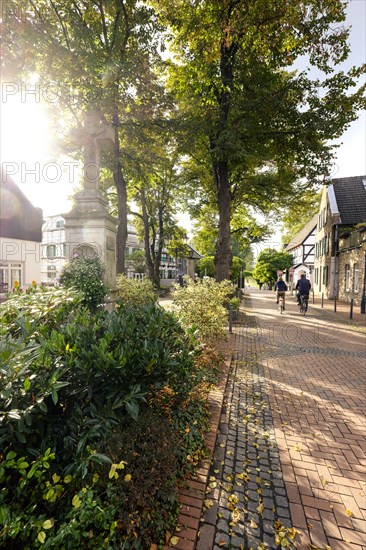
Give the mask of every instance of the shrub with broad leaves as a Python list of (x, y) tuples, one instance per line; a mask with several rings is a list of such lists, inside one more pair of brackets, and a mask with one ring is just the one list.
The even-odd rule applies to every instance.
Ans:
[(92, 258), (81, 256), (76, 256), (63, 270), (60, 277), (60, 284), (67, 288), (73, 288), (81, 292), (83, 296), (83, 304), (94, 312), (97, 308), (103, 304), (106, 294), (107, 289), (103, 282), (104, 267), (101, 261), (97, 256)]
[(120, 302), (128, 305), (140, 305), (156, 303), (158, 299), (158, 296), (152, 282), (148, 279), (139, 280), (128, 278), (124, 275), (117, 275), (117, 284), (119, 299)]
[(195, 282), (188, 278), (185, 288), (176, 285), (173, 298), (175, 309), (180, 320), (184, 326), (196, 329), (200, 338), (205, 339), (225, 338), (227, 332), (228, 318), (228, 312), (225, 306), (235, 290), (230, 281), (224, 281), (217, 283), (214, 279), (208, 278)]

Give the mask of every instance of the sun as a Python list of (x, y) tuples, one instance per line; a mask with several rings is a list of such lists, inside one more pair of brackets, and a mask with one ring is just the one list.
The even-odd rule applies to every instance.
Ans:
[(42, 208), (44, 215), (56, 214), (66, 212), (70, 209), (71, 204), (69, 197), (77, 183), (74, 178), (70, 178), (65, 167), (67, 163), (56, 158), (55, 133), (47, 106), (37, 88), (37, 82), (29, 85), (5, 82), (1, 82), (0, 108), (1, 122), (1, 162), (3, 169), (3, 177), (11, 176), (34, 206)]

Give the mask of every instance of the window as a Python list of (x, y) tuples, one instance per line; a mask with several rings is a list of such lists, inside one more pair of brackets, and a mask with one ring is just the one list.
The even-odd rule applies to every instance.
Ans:
[(52, 244), (51, 245), (47, 245), (46, 252), (47, 259), (48, 258), (55, 258), (56, 256), (56, 245)]
[(350, 265), (347, 264), (345, 267), (345, 291), (348, 292), (350, 291)]
[(64, 220), (60, 220), (56, 221), (56, 228), (63, 228), (64, 226)]
[(317, 267), (315, 270), (315, 283), (318, 284), (318, 279), (319, 271)]
[(55, 279), (56, 275), (56, 267), (54, 266), (48, 266), (47, 269), (47, 278), (52, 280)]
[(354, 266), (354, 273), (353, 286), (353, 290), (356, 294), (359, 290), (359, 265), (357, 262)]
[(323, 285), (327, 286), (328, 284), (328, 266), (325, 266), (323, 270)]
[(14, 287), (15, 282), (18, 282), (20, 286), (23, 284), (23, 280), (22, 274), (23, 268), (21, 263), (0, 263), (0, 282), (2, 286), (7, 285), (9, 291)]

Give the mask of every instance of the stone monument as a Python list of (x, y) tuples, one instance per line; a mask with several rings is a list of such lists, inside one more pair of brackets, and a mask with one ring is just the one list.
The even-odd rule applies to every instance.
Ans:
[(65, 235), (70, 261), (77, 253), (89, 256), (99, 256), (105, 267), (104, 283), (111, 289), (115, 289), (116, 283), (116, 220), (108, 213), (106, 200), (102, 197), (99, 187), (100, 162), (101, 150), (103, 146), (114, 143), (114, 130), (98, 110), (90, 110), (85, 113), (83, 127), (72, 131), (70, 135), (71, 141), (76, 145), (82, 145), (84, 161), (83, 168), (83, 190), (75, 194), (75, 206), (69, 213), (63, 214), (65, 221)]

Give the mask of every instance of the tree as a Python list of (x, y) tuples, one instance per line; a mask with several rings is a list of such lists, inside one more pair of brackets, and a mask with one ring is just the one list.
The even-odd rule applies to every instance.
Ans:
[[(259, 223), (246, 207), (238, 204), (233, 213), (231, 222), (230, 233), (230, 240), (232, 251), (235, 256), (242, 257), (246, 256), (251, 244), (259, 242), (269, 235), (270, 231), (269, 225)], [(219, 221), (216, 209), (212, 204), (206, 203), (200, 208), (194, 207), (191, 211), (195, 218), (193, 242), (198, 251), (204, 255), (215, 255), (218, 235), (218, 229)], [(186, 207), (189, 211), (189, 206)]]
[(160, 287), (160, 269), (162, 252), (169, 239), (181, 240), (182, 231), (177, 226), (175, 216), (177, 209), (177, 191), (181, 182), (177, 167), (177, 158), (173, 142), (162, 142), (162, 133), (150, 132), (150, 139), (141, 146), (141, 141), (135, 144), (140, 154), (136, 152), (129, 171), (131, 181), (130, 198), (135, 202), (136, 206), (131, 212), (135, 218), (135, 225), (144, 243), (147, 271), (147, 275), (156, 287)]
[(3, 52), (3, 71), (7, 72), (16, 66), (19, 73), (28, 74), (36, 71), (40, 77), (39, 84), (47, 99), (47, 94), (57, 95), (57, 116), (61, 110), (70, 114), (81, 125), (82, 113), (88, 108), (98, 108), (114, 127), (114, 146), (111, 169), (117, 194), (118, 227), (117, 232), (117, 272), (125, 272), (125, 250), (127, 238), (127, 183), (124, 172), (122, 147), (124, 139), (124, 127), (134, 104), (139, 103), (140, 113), (146, 113), (146, 102), (150, 102), (156, 78), (152, 70), (152, 59), (158, 64), (156, 30), (156, 19), (151, 8), (136, 0), (102, 0), (94, 2), (84, 2), (80, 0), (43, 0), (39, 1), (27, 0), (26, 9), (15, 1), (6, 3), (15, 8), (7, 15), (12, 27), (6, 28)]
[[(347, 31), (341, 24), (345, 18), (345, 4), (340, 0), (330, 0), (320, 3), (316, 0), (281, 2), (274, 0), (257, 0), (253, 2), (233, 0), (203, 0), (199, 2), (188, 0), (159, 0), (158, 4), (163, 18), (171, 26), (174, 42), (171, 46), (177, 62), (172, 61), (170, 84), (179, 101), (182, 125), (186, 128), (187, 137), (182, 143), (196, 168), (195, 178), (190, 179), (197, 190), (197, 179), (205, 196), (215, 200), (218, 214), (218, 234), (215, 258), (216, 277), (219, 281), (228, 277), (231, 262), (230, 225), (234, 203), (244, 202), (266, 211), (273, 205), (279, 205), (302, 186), (312, 186), (319, 176), (327, 172), (332, 159), (332, 149), (329, 140), (339, 137), (365, 103), (362, 87), (354, 93), (348, 92), (364, 69), (351, 69), (348, 74), (334, 72), (333, 67), (348, 56)], [(298, 74), (291, 69), (296, 57), (308, 56), (309, 63), (325, 73), (324, 80), (312, 79), (304, 72)], [(206, 185), (209, 173), (213, 174), (209, 190)], [(203, 172), (209, 164), (211, 169), (201, 178)]]
[(126, 260), (128, 264), (132, 267), (134, 272), (141, 274), (144, 274), (146, 271), (146, 261), (145, 254), (143, 250), (135, 250), (135, 251), (128, 255), (127, 254)]
[(251, 276), (259, 283), (272, 285), (277, 279), (277, 271), (279, 270), (284, 271), (292, 266), (292, 255), (287, 253), (269, 249), (264, 249), (259, 255), (254, 269)]
[[(196, 265), (199, 276), (202, 277), (206, 276), (210, 277), (214, 277), (215, 273), (214, 264), (214, 256), (207, 256), (202, 258), (198, 261)], [(232, 261), (230, 268), (230, 279), (234, 282), (238, 280), (241, 270), (244, 266), (244, 260), (236, 256), (233, 256)]]
[(290, 243), (292, 239), (311, 219), (319, 211), (321, 195), (321, 191), (317, 193), (311, 190), (298, 195), (288, 203), (288, 207), (282, 218), (283, 222), (282, 229), (284, 233), (282, 237), (282, 242), (286, 244)]

